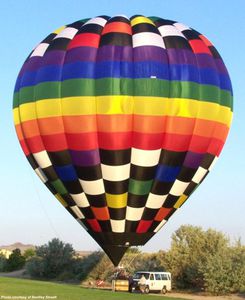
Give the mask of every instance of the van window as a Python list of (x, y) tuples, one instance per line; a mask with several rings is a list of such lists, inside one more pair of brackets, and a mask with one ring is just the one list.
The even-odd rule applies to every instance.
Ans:
[(155, 274), (155, 279), (157, 280), (161, 280), (161, 274)]
[(168, 278), (167, 274), (161, 274), (161, 279), (164, 280), (168, 280)]
[(133, 276), (133, 279), (140, 279), (144, 274), (144, 277), (148, 280), (149, 279), (149, 275), (151, 274), (143, 272), (139, 272), (137, 273)]
[(150, 280), (154, 280), (154, 275), (152, 274), (150, 274)]

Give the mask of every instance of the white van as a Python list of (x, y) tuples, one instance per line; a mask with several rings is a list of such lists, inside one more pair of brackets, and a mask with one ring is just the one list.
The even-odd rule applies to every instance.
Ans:
[(144, 293), (148, 293), (153, 291), (156, 292), (160, 292), (164, 294), (169, 291), (171, 291), (171, 273), (167, 272), (153, 272), (143, 271), (139, 271), (134, 274), (131, 288), (130, 288), (132, 292), (136, 290), (140, 290), (139, 282), (143, 275), (145, 278)]

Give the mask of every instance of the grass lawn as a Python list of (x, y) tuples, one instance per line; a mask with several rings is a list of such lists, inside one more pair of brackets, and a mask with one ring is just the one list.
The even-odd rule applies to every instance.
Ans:
[[(133, 294), (122, 292), (115, 292), (103, 290), (93, 289), (88, 289), (77, 286), (40, 281), (21, 279), (10, 278), (6, 278), (0, 277), (0, 299), (36, 299), (40, 300), (44, 299), (71, 300), (78, 300), (83, 299), (90, 300), (132, 300), (130, 299), (139, 300), (144, 299), (151, 300), (155, 300), (160, 299), (153, 295), (149, 295)], [(169, 300), (173, 299), (177, 300), (179, 298), (171, 298), (167, 296), (164, 296), (164, 300)], [(13, 297), (6, 297), (11, 296)]]

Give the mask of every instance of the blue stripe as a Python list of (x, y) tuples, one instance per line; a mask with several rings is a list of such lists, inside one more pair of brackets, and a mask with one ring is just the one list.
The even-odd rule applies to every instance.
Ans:
[(101, 62), (78, 62), (61, 65), (51, 65), (43, 67), (35, 71), (27, 71), (23, 74), (19, 87), (31, 86), (46, 81), (60, 81), (69, 79), (82, 78), (100, 79), (101, 78), (148, 78), (155, 77), (162, 80), (183, 81), (189, 81), (203, 84), (214, 85), (226, 90), (231, 90), (231, 83), (228, 75), (217, 73), (216, 69), (208, 68), (197, 68), (196, 66), (184, 64), (184, 65), (165, 64), (151, 61), (137, 62), (113, 61), (105, 61)]
[(57, 174), (59, 178), (63, 181), (73, 181), (78, 179), (76, 172), (73, 166), (71, 165), (67, 165), (65, 166), (56, 166), (54, 167)]
[(174, 167), (163, 165), (159, 165), (157, 168), (156, 175), (156, 179), (162, 182), (171, 182), (175, 181), (180, 171), (181, 167)]

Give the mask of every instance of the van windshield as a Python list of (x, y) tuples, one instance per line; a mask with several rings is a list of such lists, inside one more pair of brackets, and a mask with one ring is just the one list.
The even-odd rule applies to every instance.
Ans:
[(136, 272), (138, 273), (134, 274), (133, 279), (139, 279), (144, 275), (145, 278), (148, 279), (149, 279), (149, 275), (151, 274), (148, 273), (140, 272)]

